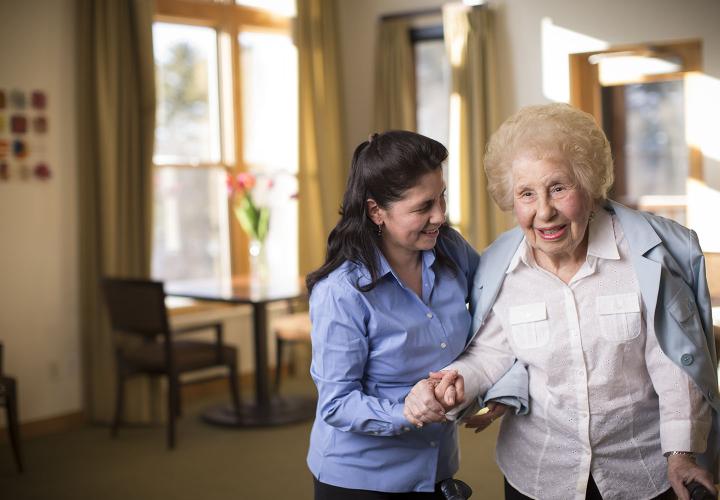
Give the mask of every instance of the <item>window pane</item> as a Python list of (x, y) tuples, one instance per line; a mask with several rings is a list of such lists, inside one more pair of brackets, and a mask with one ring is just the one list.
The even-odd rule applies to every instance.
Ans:
[(247, 32), (240, 35), (243, 91), (243, 134), (244, 162), (252, 170), (260, 172), (272, 172), (283, 171), (296, 173), (298, 159), (298, 110), (297, 51), (289, 36), (280, 34), (256, 33)]
[(272, 181), (272, 189), (267, 192), (262, 202), (271, 207), (270, 229), (266, 242), (268, 260), (272, 278), (297, 277), (298, 269), (297, 244), (297, 203), (295, 199), (298, 188), (296, 175), (298, 170), (298, 108), (297, 53), (290, 37), (282, 34), (260, 33), (247, 33), (240, 34), (242, 83), (243, 87), (243, 162), (247, 169), (257, 174), (259, 178)]
[(160, 167), (155, 169), (154, 184), (154, 226), (152, 274), (154, 278), (174, 282), (182, 282), (200, 279), (220, 279), (230, 276), (227, 195), (225, 168)]
[(644, 195), (685, 195), (687, 182), (689, 153), (685, 138), (684, 85), (682, 80), (672, 81), (627, 85), (625, 90), (626, 122), (627, 137), (625, 147), (628, 188), (628, 194), (636, 199)]
[(235, 4), (267, 10), (279, 15), (290, 17), (294, 17), (296, 13), (296, 4), (295, 0), (236, 0)]
[(220, 162), (220, 139), (217, 67), (217, 33), (211, 28), (162, 23), (155, 23), (153, 27), (153, 38), (156, 73), (157, 114), (154, 164), (191, 164)]
[(437, 140), (447, 147), (448, 143), (449, 102), (450, 88), (450, 68), (443, 40), (430, 40), (414, 43), (416, 68), (417, 104), (417, 125), (419, 133)]

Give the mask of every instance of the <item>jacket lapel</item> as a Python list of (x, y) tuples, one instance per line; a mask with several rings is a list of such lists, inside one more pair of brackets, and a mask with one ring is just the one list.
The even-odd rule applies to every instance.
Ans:
[(614, 201), (608, 201), (606, 208), (615, 213), (619, 220), (631, 251), (632, 259), (640, 287), (642, 297), (647, 309), (647, 327), (654, 333), (654, 321), (662, 269), (661, 264), (644, 256), (663, 241), (660, 238), (647, 220), (640, 212), (632, 210)]
[(468, 345), (483, 324), (486, 317), (492, 307), (504, 281), (506, 271), (524, 235), (519, 227), (515, 228), (502, 234), (487, 248), (480, 258), (480, 264), (475, 275), (471, 299), (471, 310), (473, 314), (472, 327), (468, 341)]

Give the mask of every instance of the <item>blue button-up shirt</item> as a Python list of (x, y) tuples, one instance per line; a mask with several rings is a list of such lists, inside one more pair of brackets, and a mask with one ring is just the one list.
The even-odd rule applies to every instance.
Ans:
[(347, 488), (392, 492), (433, 491), (436, 482), (452, 476), (458, 469), (458, 453), (456, 427), (450, 424), (431, 424), (417, 430), (403, 416), (404, 398), (416, 383), (427, 376), (429, 371), (442, 369), (463, 351), (470, 330), (471, 318), (467, 305), (472, 278), (478, 263), (478, 254), (453, 230), (437, 242), (458, 267), (455, 272), (445, 266), (435, 265), (435, 251), (422, 252), (422, 298), (404, 286), (380, 253), (380, 278), (372, 291), (362, 292), (356, 287), (371, 282), (366, 267), (346, 262), (314, 287), (310, 300), (313, 351), (311, 373), (318, 390), (318, 406), (311, 435), (308, 464), (315, 477), (321, 482)]

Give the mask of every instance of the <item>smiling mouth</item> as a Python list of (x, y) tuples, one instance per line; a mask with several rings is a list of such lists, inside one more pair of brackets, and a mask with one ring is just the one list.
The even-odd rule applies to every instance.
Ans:
[(435, 236), (438, 235), (439, 231), (439, 227), (432, 230), (427, 230), (421, 231), (423, 234), (431, 236)]
[(536, 228), (536, 231), (540, 236), (543, 240), (550, 241), (556, 240), (562, 237), (565, 233), (567, 227), (565, 224), (560, 226), (555, 226), (547, 228)]

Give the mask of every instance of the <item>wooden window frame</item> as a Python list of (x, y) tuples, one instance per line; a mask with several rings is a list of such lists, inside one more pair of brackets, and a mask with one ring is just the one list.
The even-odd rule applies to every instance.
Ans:
[[(602, 128), (603, 125), (602, 87), (625, 85), (635, 83), (647, 83), (671, 80), (684, 79), (688, 76), (702, 71), (702, 40), (695, 39), (670, 42), (631, 44), (615, 46), (605, 50), (579, 53), (569, 55), (570, 78), (570, 104), (593, 115)], [(656, 52), (679, 56), (682, 61), (682, 71), (658, 75), (647, 75), (639, 78), (605, 84), (600, 82), (598, 65), (590, 63), (590, 56), (601, 54), (610, 54), (620, 52)], [(701, 180), (703, 176), (702, 163), (702, 153), (696, 145), (688, 144), (689, 155), (688, 172), (689, 177)], [(616, 164), (615, 171), (623, 173), (625, 166)], [(625, 182), (621, 174), (618, 181)]]
[[(292, 19), (255, 8), (240, 5), (188, 0), (155, 0), (155, 10), (154, 21), (214, 28), (218, 34), (218, 54), (220, 54), (220, 35), (227, 35), (230, 41), (232, 116), (230, 122), (226, 121), (223, 115), (222, 88), (220, 89), (221, 153), (221, 160), (212, 166), (220, 165), (233, 175), (248, 170), (244, 162), (243, 133), (242, 84), (239, 37), (241, 32), (253, 31), (274, 32), (286, 34), (292, 34)], [(228, 218), (230, 238), (230, 254), (231, 273), (234, 276), (250, 274), (249, 249), (249, 239), (240, 226), (237, 218), (233, 216), (232, 201), (228, 199)], [(224, 128), (227, 123), (232, 123), (231, 135), (234, 143), (232, 162), (227, 160), (225, 152), (225, 143), (229, 132)], [(182, 165), (168, 165), (172, 167), (182, 167)], [(201, 168), (211, 165), (196, 165)]]

